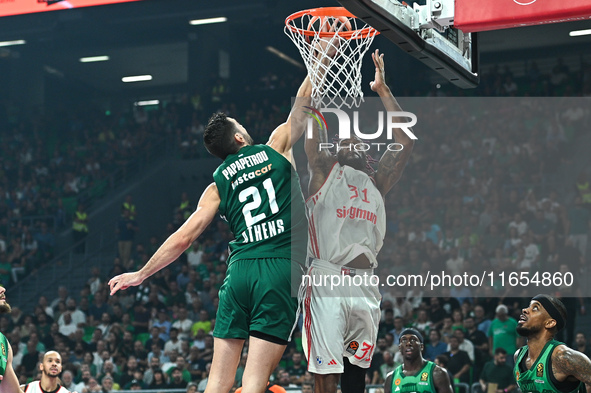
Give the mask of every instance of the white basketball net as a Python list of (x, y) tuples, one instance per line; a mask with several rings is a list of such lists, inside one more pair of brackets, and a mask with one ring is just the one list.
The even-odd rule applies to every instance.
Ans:
[[(306, 13), (300, 17), (286, 21), (285, 32), (297, 46), (304, 61), (313, 86), (312, 97), (313, 104), (318, 107), (334, 107), (339, 108), (345, 105), (350, 108), (359, 106), (363, 100), (361, 68), (362, 64), (361, 60), (371, 44), (378, 31), (370, 27), (364, 22), (355, 18), (342, 16), (317, 17)], [(304, 34), (304, 30), (313, 31), (315, 35), (309, 36)], [(343, 34), (347, 35), (353, 33), (350, 37), (343, 38)], [(331, 36), (326, 36), (329, 31)]]

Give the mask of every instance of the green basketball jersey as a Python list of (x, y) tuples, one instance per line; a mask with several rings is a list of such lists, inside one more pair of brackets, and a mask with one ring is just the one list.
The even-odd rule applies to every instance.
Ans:
[[(519, 365), (528, 352), (528, 345), (522, 347), (519, 351), (514, 369), (515, 379), (519, 387), (523, 393), (550, 393), (561, 392), (554, 384), (551, 380), (549, 373), (549, 369), (551, 365), (549, 361), (555, 347), (564, 343), (554, 340), (550, 340), (544, 347), (538, 358), (532, 365), (530, 369), (526, 370)], [(569, 392), (577, 392), (581, 386), (580, 382)]]
[(420, 371), (414, 375), (405, 375), (401, 364), (394, 371), (392, 377), (392, 382), (391, 393), (433, 393), (436, 391), (434, 386), (432, 372), (436, 365), (431, 361), (427, 361)]
[(0, 379), (0, 383), (1, 383), (5, 373), (7, 365), (8, 357), (8, 344), (7, 339), (1, 332), (0, 334), (0, 374), (1, 378)]
[(236, 239), (230, 243), (230, 254), (228, 264), (237, 259), (276, 258), (292, 258), (302, 265), (305, 261), (307, 234), (307, 220), (304, 201), (301, 190), (298, 176), (288, 160), (269, 146), (263, 145), (241, 147), (238, 153), (229, 155), (215, 171), (213, 175), (221, 199), (219, 209), (220, 214), (229, 224)]

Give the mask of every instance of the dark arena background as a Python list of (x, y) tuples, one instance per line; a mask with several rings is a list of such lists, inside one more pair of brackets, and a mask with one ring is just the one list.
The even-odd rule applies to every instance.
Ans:
[[(213, 338), (219, 291), (226, 275), (229, 242), (234, 238), (227, 225), (218, 215), (204, 233), (176, 261), (139, 285), (111, 295), (107, 282), (116, 275), (141, 268), (164, 241), (194, 212), (201, 193), (212, 182), (212, 173), (221, 162), (204, 149), (203, 131), (212, 113), (222, 111), (241, 122), (257, 143), (265, 143), (273, 129), (286, 120), (294, 97), (307, 72), (299, 52), (283, 31), (286, 16), (302, 9), (341, 5), (335, 1), (223, 0), (52, 1), (0, 0), (0, 279), (13, 312), (0, 316), (0, 330), (12, 345), (14, 371), (22, 384), (40, 379), (39, 362), (46, 350), (58, 351), (63, 362), (62, 386), (79, 393), (142, 390), (165, 392), (205, 391), (213, 354)], [(402, 362), (397, 340), (403, 327), (415, 327), (424, 333), (426, 360), (448, 351), (447, 342), (460, 329), (469, 358), (467, 372), (452, 372), (459, 393), (476, 393), (496, 347), (505, 347), (511, 364), (513, 352), (526, 342), (516, 335), (514, 326), (533, 295), (542, 292), (560, 297), (568, 310), (567, 325), (557, 338), (573, 348), (590, 355), (591, 323), (587, 264), (591, 256), (587, 243), (591, 214), (591, 137), (589, 133), (591, 102), (591, 35), (570, 33), (591, 28), (589, 20), (481, 32), (478, 37), (479, 85), (468, 90), (457, 87), (381, 35), (376, 37), (370, 49), (384, 53), (387, 82), (404, 109), (417, 114), (418, 122), (412, 129), (418, 138), (406, 171), (386, 199), (387, 230), (376, 273), (385, 282), (388, 275), (419, 274), (437, 269), (486, 277), (491, 284), (479, 291), (464, 283), (438, 288), (416, 285), (380, 286), (382, 315), (374, 357), (366, 377), (368, 393), (382, 392), (385, 376)], [(300, 323), (270, 380), (288, 391), (310, 393), (313, 376), (307, 371)], [(363, 87), (366, 97), (376, 96), (369, 88), (375, 69), (368, 53), (363, 60)], [(301, 142), (293, 150), (306, 191), (306, 157)], [(542, 281), (542, 272), (575, 278), (575, 285)], [(245, 346), (235, 379), (234, 389), (240, 387), (249, 351)], [(509, 276), (511, 267), (528, 273), (528, 290), (519, 276)], [(537, 286), (529, 280), (539, 272)], [(179, 369), (182, 380), (172, 377)]]

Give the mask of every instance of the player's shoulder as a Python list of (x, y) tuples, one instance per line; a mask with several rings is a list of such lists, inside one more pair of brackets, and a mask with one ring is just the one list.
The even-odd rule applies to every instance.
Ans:
[[(40, 382), (41, 381), (33, 381), (26, 384), (22, 385), (21, 384), (21, 389), (26, 393), (33, 393), (39, 390), (39, 389), (36, 388), (39, 386)], [(61, 390), (60, 393), (62, 393)]]
[(569, 359), (574, 357), (583, 356), (587, 356), (583, 354), (583, 353), (569, 347), (565, 344), (560, 342), (554, 342), (551, 357), (552, 355), (552, 360)]

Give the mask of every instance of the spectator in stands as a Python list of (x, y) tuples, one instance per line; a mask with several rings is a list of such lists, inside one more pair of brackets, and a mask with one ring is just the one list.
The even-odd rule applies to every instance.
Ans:
[(201, 352), (201, 358), (205, 361), (210, 363), (213, 357), (214, 345), (213, 347), (214, 342), (213, 337), (212, 335), (206, 335), (205, 338), (205, 347)]
[(469, 372), (471, 364), (470, 357), (466, 352), (459, 349), (459, 339), (455, 336), (451, 336), (449, 339), (449, 344), (450, 350), (443, 355), (447, 356), (450, 359), (448, 365), (448, 370), (453, 374), (453, 380), (458, 380), (464, 383), (470, 383), (470, 372)]
[(152, 326), (150, 329), (150, 337), (145, 343), (145, 348), (150, 349), (151, 349), (153, 344), (158, 344), (163, 349), (165, 345), (165, 341), (160, 337), (160, 329), (156, 326)]
[(12, 270), (12, 264), (8, 261), (8, 257), (6, 252), (0, 251), (0, 284), (5, 287), (8, 287), (10, 283), (12, 277), (15, 283), (17, 281), (16, 272), (13, 277)]
[(378, 330), (378, 336), (381, 336), (395, 329), (394, 322), (394, 310), (391, 308), (386, 308), (384, 311), (383, 315), (384, 317), (380, 319)]
[(134, 374), (138, 369), (138, 363), (136, 357), (132, 355), (128, 358), (126, 363), (123, 369), (123, 371), (119, 378), (118, 382), (120, 386), (124, 387), (128, 385), (135, 378)]
[(377, 384), (383, 384), (388, 374), (392, 372), (400, 363), (396, 363), (394, 360), (394, 356), (389, 352), (387, 351), (382, 354), (383, 358), (383, 363), (380, 367), (380, 380)]
[(67, 287), (61, 284), (58, 288), (58, 297), (51, 302), (50, 306), (54, 312), (57, 311), (59, 303), (62, 302), (66, 303), (69, 298), (70, 298)]
[(128, 266), (131, 256), (131, 252), (135, 236), (139, 229), (135, 218), (131, 218), (131, 210), (123, 208), (121, 212), (121, 215), (117, 224), (116, 233), (118, 237), (118, 253), (123, 265)]
[(40, 353), (37, 349), (37, 343), (30, 339), (27, 343), (27, 353), (23, 355), (22, 362), (25, 372), (27, 377), (33, 377), (36, 370), (37, 363), (40, 355)]
[(485, 364), (479, 379), (480, 387), (484, 393), (490, 391), (489, 385), (494, 383), (495, 391), (502, 391), (508, 393), (516, 390), (517, 388), (513, 371), (511, 367), (505, 362), (508, 355), (506, 350), (502, 348), (497, 348), (494, 355), (494, 359)]
[(191, 380), (199, 380), (202, 376), (205, 371), (206, 362), (200, 357), (199, 349), (196, 347), (191, 347), (189, 357), (189, 366), (188, 368), (191, 375)]
[(77, 327), (74, 323), (72, 319), (71, 314), (70, 312), (66, 312), (60, 316), (60, 319), (64, 322), (60, 325), (59, 330), (60, 334), (65, 335), (63, 336), (69, 337), (74, 334), (77, 329)]
[[(469, 340), (465, 338), (465, 333), (463, 329), (456, 329), (454, 332), (454, 337), (456, 337), (459, 345), (458, 348), (463, 351), (465, 351), (468, 355), (472, 364), (474, 363), (475, 359), (474, 351), (474, 347), (473, 343)], [(449, 342), (447, 350), (448, 352), (452, 349)]]
[(164, 346), (164, 350), (165, 354), (167, 354), (172, 350), (177, 350), (180, 354), (181, 350), (181, 345), (182, 341), (178, 337), (178, 329), (174, 328), (170, 328), (170, 337), (168, 341), (167, 340)]
[(103, 335), (103, 337), (107, 337), (109, 335), (112, 325), (111, 320), (111, 316), (108, 312), (104, 312), (101, 317), (100, 322), (97, 326), (97, 328), (101, 330)]
[(81, 366), (80, 371), (81, 375), (80, 380), (75, 386), (75, 391), (80, 393), (84, 391), (88, 385), (92, 376), (90, 370), (87, 365), (86, 367)]
[(83, 204), (79, 203), (73, 219), (72, 228), (73, 239), (76, 246), (75, 251), (78, 253), (84, 253), (86, 248), (85, 240), (87, 236), (89, 231), (88, 222), (88, 215)]
[(436, 297), (431, 297), (429, 303), (430, 306), (429, 311), (429, 318), (432, 323), (432, 328), (440, 329), (443, 323), (444, 318), (449, 314), (441, 307), (440, 299)]
[(582, 332), (577, 332), (575, 338), (575, 349), (580, 352), (585, 354), (587, 357), (591, 357), (591, 349), (588, 344), (585, 334)]
[(132, 323), (131, 323), (134, 328), (135, 334), (147, 333), (148, 331), (149, 323), (151, 315), (149, 310), (145, 306), (143, 302), (137, 301), (134, 305), (133, 315), (134, 317)]
[[(145, 385), (149, 386), (148, 387), (148, 389), (169, 389), (171, 388), (169, 384), (167, 382), (165, 375), (163, 371), (159, 369), (155, 369), (153, 372), (153, 377), (150, 383)], [(144, 382), (145, 384), (145, 379)]]
[(182, 340), (187, 340), (192, 337), (191, 328), (193, 324), (192, 320), (188, 319), (188, 315), (186, 306), (180, 305), (178, 312), (178, 318), (174, 323), (173, 321), (172, 327), (178, 329), (179, 333), (179, 338)]
[(173, 373), (175, 368), (181, 371), (182, 378), (187, 383), (191, 381), (191, 375), (189, 371), (187, 366), (188, 366), (187, 362), (184, 357), (180, 356), (177, 356), (176, 361), (176, 366), (170, 369), (167, 373), (169, 377), (169, 380), (173, 379)]
[(473, 343), (474, 349), (474, 359), (475, 373), (477, 376), (481, 369), (481, 367), (489, 357), (488, 356), (489, 352), (488, 347), (489, 343), (488, 338), (485, 333), (477, 329), (474, 320), (473, 316), (467, 316), (464, 321), (464, 328), (466, 332), (466, 336), (469, 341)]
[(149, 364), (151, 358), (153, 357), (157, 357), (160, 359), (160, 363), (163, 364), (170, 361), (170, 359), (163, 352), (161, 344), (155, 342), (151, 344), (151, 351), (147, 356), (147, 360)]
[(479, 330), (486, 334), (488, 333), (488, 330), (492, 321), (486, 317), (484, 308), (480, 305), (476, 305), (474, 308), (474, 322), (478, 329)]
[(425, 347), (425, 357), (427, 360), (434, 361), (437, 356), (446, 352), (447, 352), (447, 345), (441, 341), (441, 335), (438, 329), (431, 329), (429, 333), (429, 343)]
[(63, 387), (70, 392), (75, 392), (76, 390), (76, 384), (74, 384), (73, 379), (73, 375), (71, 371), (67, 370), (64, 370), (62, 374), (60, 380), (61, 378), (61, 386)]
[(192, 326), (191, 330), (194, 337), (199, 329), (203, 329), (204, 333), (207, 334), (212, 330), (211, 319), (210, 321), (209, 313), (205, 310), (201, 310), (199, 314), (199, 321), (195, 322)]
[(200, 392), (204, 392), (206, 388), (208, 381), (209, 376), (211, 367), (211, 362), (210, 362), (206, 364), (205, 371), (203, 372), (201, 380), (198, 385), (198, 391)]
[(123, 387), (125, 391), (126, 390), (143, 390), (144, 388), (144, 386), (140, 379), (134, 379), (133, 380), (129, 382), (129, 384)]
[(393, 337), (393, 345), (397, 346), (399, 342), (400, 335), (404, 328), (404, 323), (402, 317), (398, 317), (400, 316), (394, 318), (394, 329), (389, 332), (392, 333)]
[[(509, 353), (515, 353), (518, 346), (518, 339), (516, 331), (517, 321), (513, 318), (508, 316), (508, 307), (502, 304), (496, 308), (496, 318), (492, 321), (488, 332), (490, 353), (491, 355), (495, 352), (497, 348), (503, 348)], [(513, 364), (512, 356), (507, 359), (507, 363), (511, 365)]]
[(191, 382), (187, 384), (186, 393), (195, 393), (199, 392), (197, 390), (198, 386), (196, 383), (192, 382)]
[(166, 298), (166, 303), (167, 307), (186, 306), (186, 299), (185, 295), (179, 288), (178, 284), (176, 280), (169, 280), (168, 283), (169, 292)]
[(302, 353), (298, 352), (294, 352), (292, 356), (292, 363), (286, 370), (290, 376), (291, 383), (298, 385), (301, 385), (303, 376), (306, 370), (306, 364), (303, 360)]
[(158, 310), (158, 317), (156, 321), (152, 320), (151, 323), (152, 326), (151, 331), (155, 328), (157, 328), (159, 332), (159, 337), (162, 341), (162, 347), (164, 348), (166, 341), (168, 341), (170, 337), (170, 331), (172, 324), (169, 319), (167, 311), (164, 307)]
[(99, 380), (101, 380), (101, 393), (109, 393), (114, 390), (113, 389), (114, 381), (112, 376), (110, 375), (106, 375)]

